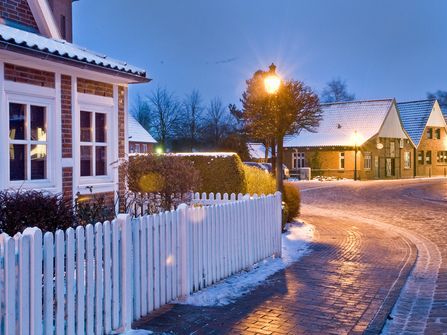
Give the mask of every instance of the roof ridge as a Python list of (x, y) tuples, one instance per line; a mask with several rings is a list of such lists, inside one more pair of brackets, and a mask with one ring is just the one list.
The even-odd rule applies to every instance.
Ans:
[(321, 103), (321, 105), (332, 105), (343, 104), (356, 103), (375, 102), (380, 102), (391, 101), (395, 99), (393, 98), (385, 98), (383, 99), (371, 99), (361, 100), (345, 101), (335, 102)]
[(416, 100), (407, 101), (401, 102), (396, 103), (398, 104), (407, 104), (411, 103), (426, 102), (433, 102), (433, 103), (437, 100), (435, 97), (434, 99), (430, 99)]

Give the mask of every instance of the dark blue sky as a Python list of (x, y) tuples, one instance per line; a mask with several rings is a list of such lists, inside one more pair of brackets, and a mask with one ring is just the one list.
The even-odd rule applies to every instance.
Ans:
[(425, 98), (427, 92), (439, 89), (447, 90), (447, 1), (443, 0), (241, 0), (213, 1), (209, 0), (82, 0), (74, 3), (74, 38), (76, 43), (146, 69), (153, 82), (131, 87), (131, 99), (138, 93), (147, 94), (158, 85), (165, 87), (181, 96), (197, 88), (206, 100), (219, 96), (226, 103), (238, 102), (246, 81), (256, 69), (265, 68), (273, 61), (277, 63), (279, 72), (284, 76), (302, 80), (320, 93), (327, 81), (335, 77), (346, 79), (350, 90), (360, 99), (395, 97), (400, 100)]

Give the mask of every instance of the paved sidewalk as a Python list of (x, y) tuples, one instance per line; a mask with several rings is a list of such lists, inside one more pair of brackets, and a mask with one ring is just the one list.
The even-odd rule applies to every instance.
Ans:
[(304, 212), (303, 218), (314, 225), (316, 229), (315, 241), (311, 245), (312, 252), (285, 270), (277, 273), (262, 285), (233, 304), (221, 307), (197, 307), (185, 305), (168, 305), (134, 324), (134, 328), (148, 329), (160, 333), (187, 334), (357, 334), (367, 333), (377, 334), (382, 327), (416, 259), (416, 248), (409, 240), (391, 231), (386, 231), (355, 220), (344, 220), (318, 215), (308, 207)]

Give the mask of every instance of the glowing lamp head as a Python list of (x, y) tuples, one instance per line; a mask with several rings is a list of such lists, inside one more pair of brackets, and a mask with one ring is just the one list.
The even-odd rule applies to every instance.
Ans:
[(281, 82), (280, 78), (275, 74), (268, 74), (266, 78), (264, 79), (264, 83), (265, 89), (268, 94), (275, 94), (279, 89)]
[(155, 151), (157, 155), (158, 154), (159, 155), (163, 153), (163, 149), (161, 147), (157, 147)]
[(362, 140), (362, 136), (356, 131), (355, 131), (352, 136), (352, 142), (355, 146), (359, 146), (357, 145), (361, 144)]

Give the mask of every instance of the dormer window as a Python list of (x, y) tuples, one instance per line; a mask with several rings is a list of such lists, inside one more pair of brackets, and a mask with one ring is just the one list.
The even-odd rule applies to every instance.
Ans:
[(427, 132), (426, 133), (427, 139), (433, 139), (433, 129), (431, 128), (427, 128)]
[(439, 128), (438, 127), (435, 131), (435, 139), (440, 139), (441, 137), (441, 129)]

